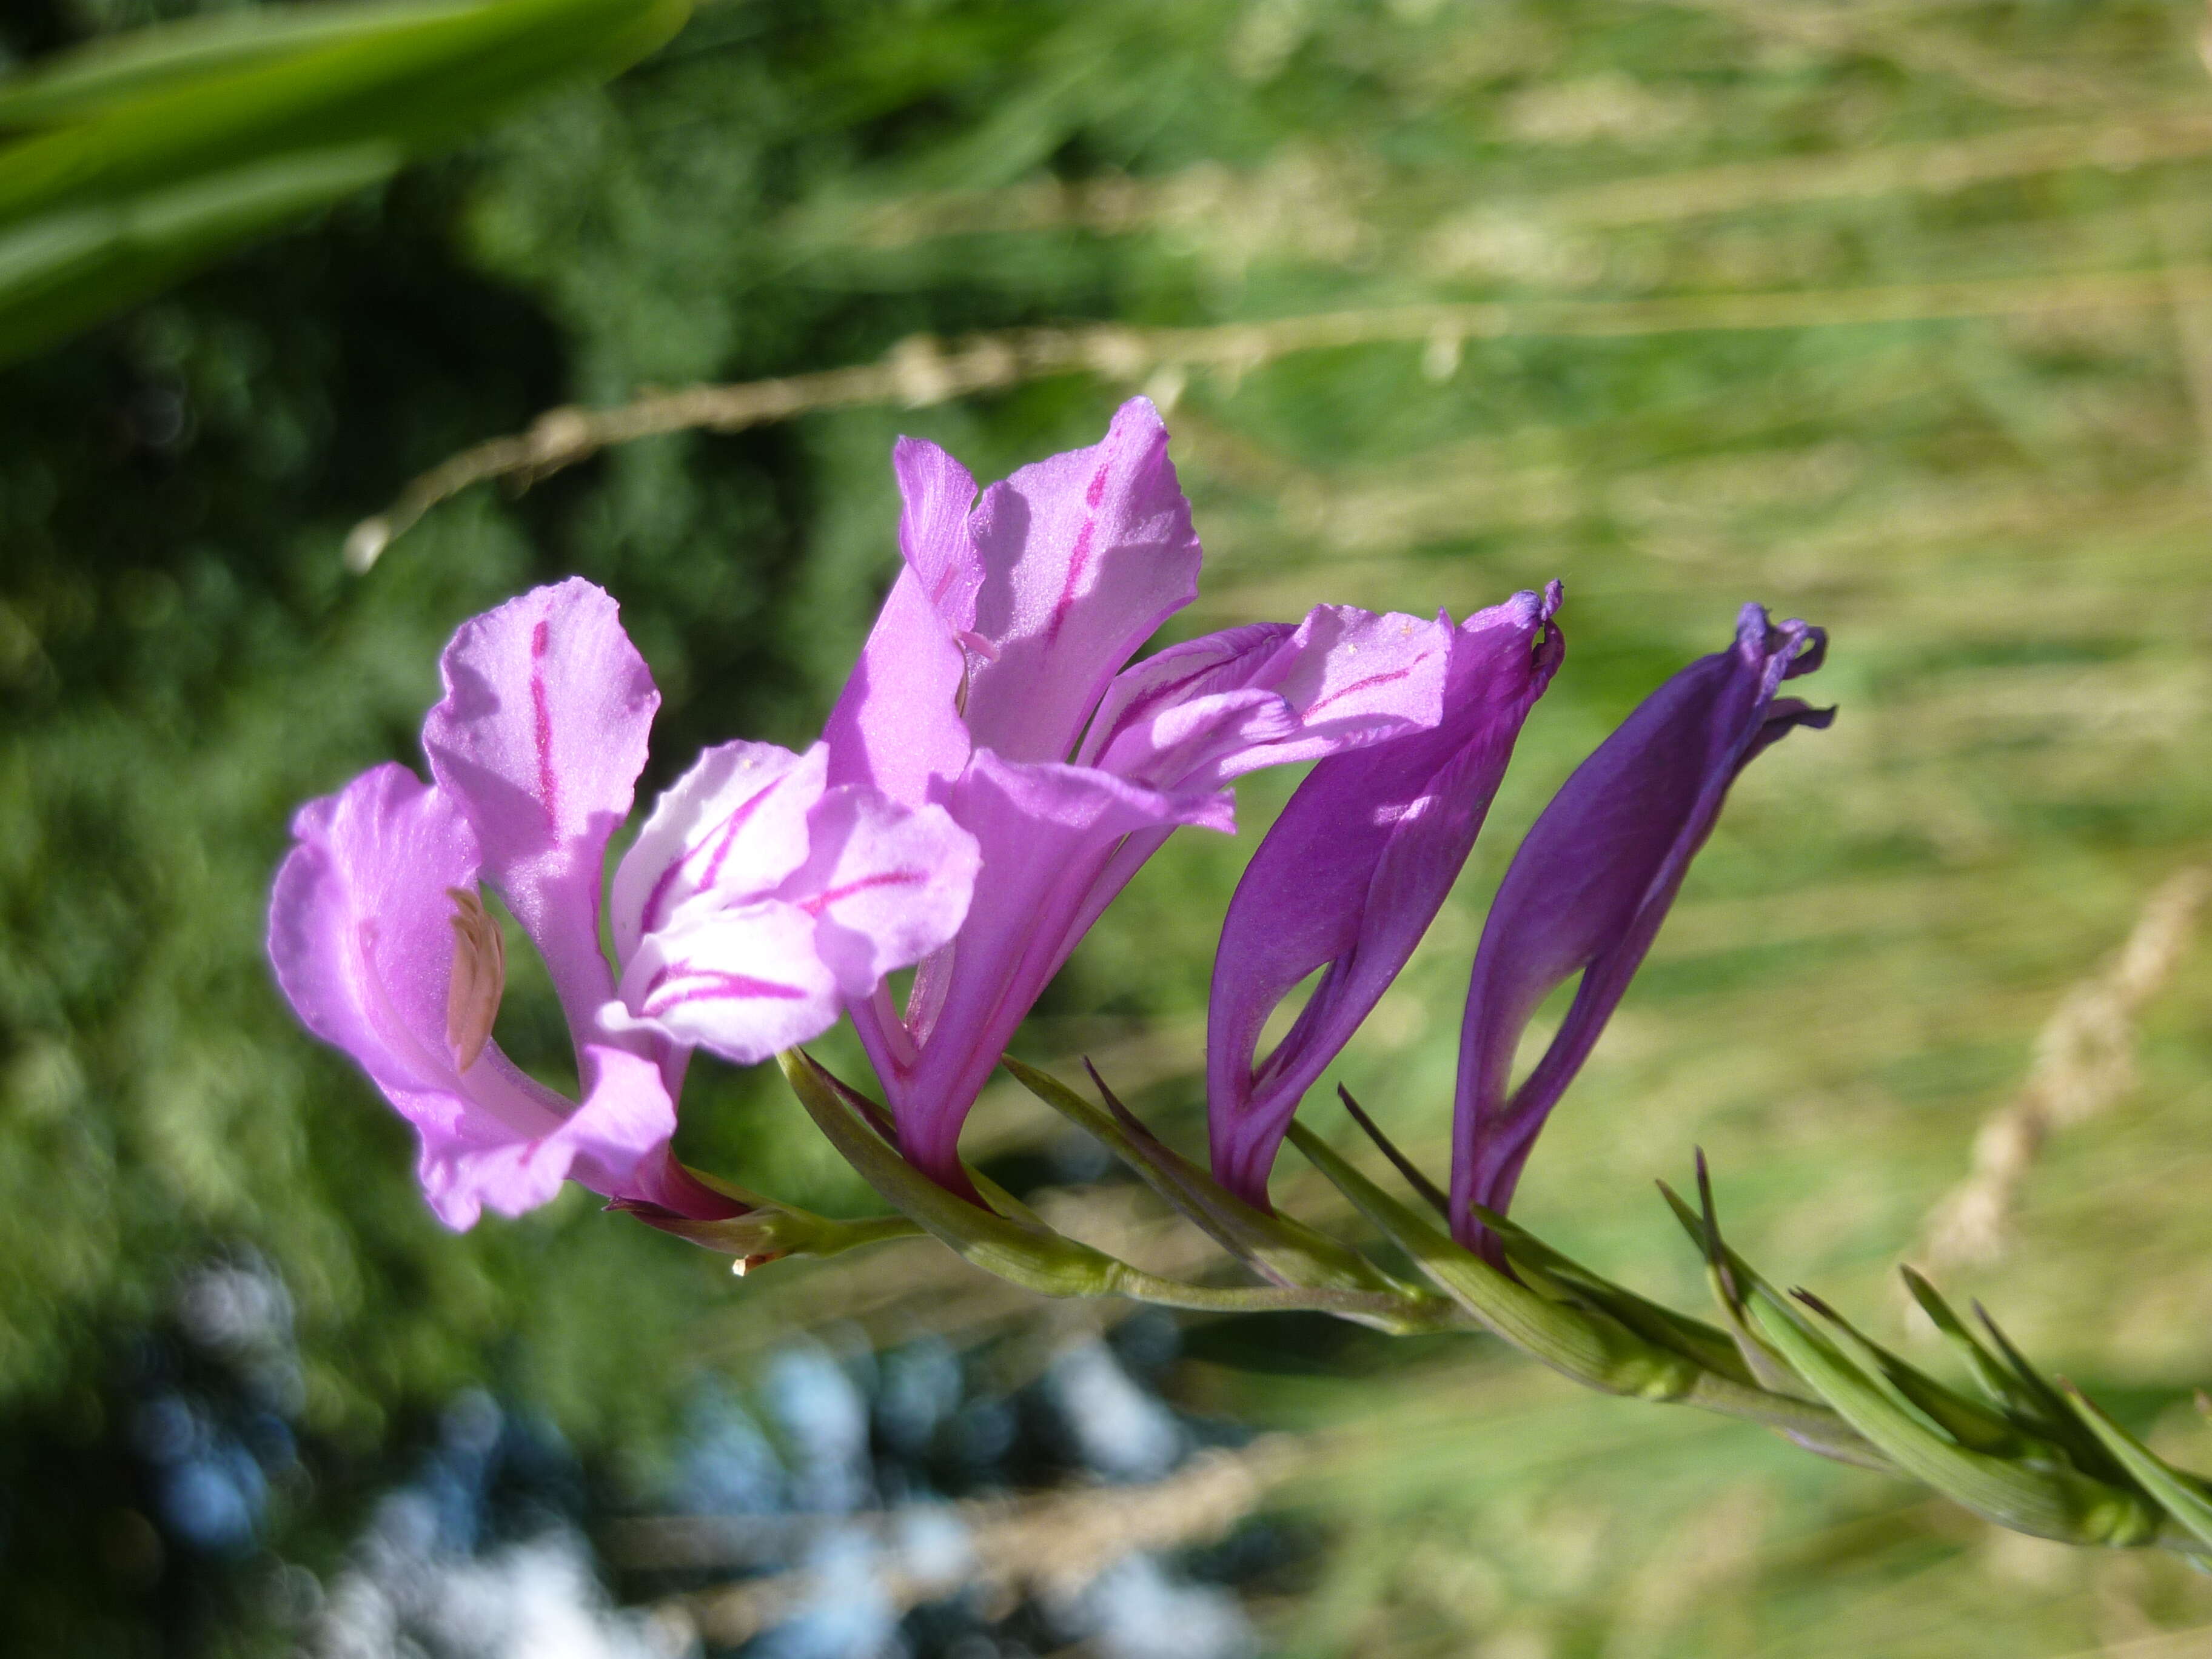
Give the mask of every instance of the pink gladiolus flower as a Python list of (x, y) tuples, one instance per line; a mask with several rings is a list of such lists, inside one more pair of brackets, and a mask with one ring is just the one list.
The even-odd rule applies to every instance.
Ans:
[[(1452, 629), (1440, 617), (1449, 653), (1441, 720), (1431, 727), (1321, 762), (1299, 787), (1252, 858), (1227, 910), (1214, 970), (1207, 1022), (1208, 1119), (1214, 1177), (1249, 1203), (1267, 1208), (1268, 1173), (1300, 1100), (1356, 1031), (1410, 957), (1470, 854), (1528, 713), (1544, 691), (1565, 653), (1553, 616), (1561, 599), (1556, 581), (1541, 595), (1524, 592)], [(1255, 1052), (1267, 1021), (1285, 996), (1316, 969), (1326, 969), (1284, 1040), (1255, 1065)]]
[[(419, 1133), (421, 1182), (434, 1212), (455, 1229), (471, 1225), (485, 1205), (511, 1216), (547, 1201), (567, 1177), (615, 1199), (706, 1218), (738, 1209), (688, 1175), (670, 1154), (678, 1091), (693, 1047), (748, 1064), (820, 1032), (894, 970), (950, 939), (965, 912), (976, 866), (975, 842), (936, 806), (900, 807), (865, 786), (830, 787), (821, 744), (803, 756), (753, 743), (713, 749), (664, 795), (613, 880), (613, 965), (599, 944), (605, 860), (611, 836), (628, 819), (659, 695), (605, 592), (574, 580), (535, 591), (463, 624), (442, 658), (446, 694), (423, 726), (434, 784), (387, 764), (301, 809), (272, 895), (268, 946), (280, 985), (309, 1029), (353, 1056)], [(500, 929), (477, 895), (480, 878), (495, 887), (544, 960), (572, 1031), (581, 1099), (573, 1103), (519, 1071), (489, 1037), (505, 977)]]
[(905, 1157), (944, 1187), (969, 1191), (956, 1146), (963, 1118), (1020, 1021), (1107, 903), (1177, 825), (1233, 830), (1232, 779), (1261, 766), (1313, 759), (1435, 725), (1442, 714), (1453, 630), (1442, 622), (1322, 606), (1298, 623), (1232, 628), (1127, 665), (1161, 623), (1193, 599), (1201, 553), (1153, 405), (1139, 398), (1122, 405), (1101, 443), (1031, 465), (981, 493), (962, 465), (933, 444), (902, 438), (892, 459), (902, 494), (902, 569), (826, 732), (832, 781), (869, 784), (908, 808), (939, 804), (977, 840), (982, 863), (968, 917), (952, 943), (922, 960), (903, 1015), (883, 992), (854, 1018), (890, 1100)]
[[(1475, 960), (1462, 1030), (1451, 1194), (1454, 1232), (1464, 1244), (1496, 1248), (1471, 1212), (1476, 1204), (1503, 1212), (1543, 1122), (1588, 1056), (1659, 931), (1694, 856), (1711, 832), (1730, 786), (1751, 760), (1797, 726), (1826, 727), (1835, 712), (1777, 696), (1783, 682), (1818, 669), (1826, 653), (1825, 632), (1796, 619), (1773, 626), (1762, 606), (1745, 606), (1732, 648), (1698, 659), (1662, 684), (1568, 779), (1518, 848), (1487, 917)], [(1507, 1084), (1520, 1037), (1545, 996), (1578, 972), (1582, 977), (1560, 1029), (1527, 1078), (1509, 1094)]]

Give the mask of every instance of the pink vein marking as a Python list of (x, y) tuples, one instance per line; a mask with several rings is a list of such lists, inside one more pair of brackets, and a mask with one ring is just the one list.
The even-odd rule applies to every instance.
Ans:
[[(1045, 636), (1047, 646), (1054, 643), (1073, 605), (1078, 586), (1088, 567), (1097, 529), (1096, 517), (1086, 516), (1075, 540), (1061, 593), (1054, 607)], [(1111, 460), (1102, 462), (1086, 488), (1085, 502), (1090, 514), (1095, 514), (1102, 502), (1111, 467)]]
[(900, 870), (871, 875), (842, 885), (828, 889), (801, 902), (799, 908), (810, 915), (818, 917), (828, 906), (855, 893), (886, 886), (915, 884), (924, 879), (927, 872), (915, 870)]
[(678, 1007), (701, 1001), (749, 1000), (802, 1000), (807, 994), (800, 988), (718, 970), (693, 970), (672, 978), (667, 984), (656, 984), (643, 1000), (641, 1012), (647, 1018), (656, 1018)]
[[(718, 829), (719, 841), (698, 884), (701, 891), (712, 889), (718, 878), (720, 868), (740, 830), (783, 776), (779, 775), (732, 811)], [(687, 848), (663, 870), (648, 896), (640, 916), (640, 937), (653, 931), (660, 919), (660, 907), (668, 890), (684, 867), (713, 836), (708, 836)]]
[(1333, 703), (1372, 687), (1389, 684), (1407, 678), (1411, 671), (1410, 666), (1363, 678), (1316, 700), (1305, 709), (1305, 716), (1310, 719)]
[[(1118, 736), (1163, 710), (1178, 705), (1194, 694), (1193, 689), (1255, 653), (1239, 652), (1204, 660), (1187, 672), (1155, 684), (1131, 699), (1115, 713), (1112, 728), (1096, 746), (1095, 753), (1103, 756)], [(1286, 625), (1261, 624), (1263, 628), (1284, 636), (1293, 631)], [(1277, 641), (1272, 638), (1267, 642), (1271, 646)]]
[(540, 795), (549, 818), (557, 826), (558, 819), (556, 781), (552, 754), (553, 732), (549, 696), (543, 665), (550, 651), (550, 622), (542, 618), (534, 625), (531, 644), (532, 668), (530, 683), (533, 712), (535, 750), (538, 761)]

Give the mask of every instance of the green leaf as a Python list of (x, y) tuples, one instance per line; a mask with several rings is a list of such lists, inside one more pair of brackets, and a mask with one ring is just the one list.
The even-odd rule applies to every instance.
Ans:
[(568, 81), (611, 74), (665, 40), (688, 15), (689, 0), (429, 0), (424, 3), (284, 9), (167, 27), (72, 55), (0, 87), (0, 123), (33, 130), (0, 148), (0, 362), (21, 357), (112, 312), (145, 298), (232, 249), (387, 176), (408, 158), (449, 142), (533, 94)]
[(1498, 1237), (1509, 1259), (1522, 1270), (1540, 1272), (1570, 1292), (1587, 1298), (1646, 1340), (1684, 1355), (1716, 1374), (1732, 1378), (1749, 1388), (1760, 1386), (1727, 1333), (1649, 1300), (1605, 1279), (1546, 1243), (1500, 1213), (1476, 1205), (1474, 1216)]
[(1904, 1471), (2008, 1529), (2077, 1544), (2131, 1546), (2154, 1541), (2161, 1519), (2140, 1495), (2065, 1468), (2031, 1467), (1961, 1447), (1869, 1376), (1764, 1282), (1751, 1285), (1767, 1334), (1800, 1376), (1808, 1380), (1850, 1425)]
[(1293, 1121), (1288, 1136), (1377, 1228), (1400, 1245), (1437, 1284), (1495, 1334), (1584, 1386), (1613, 1394), (1685, 1403), (1774, 1427), (1809, 1449), (1850, 1462), (1868, 1463), (1871, 1455), (1826, 1407), (1753, 1389), (1708, 1370), (1684, 1355), (1648, 1340), (1604, 1312), (1547, 1300), (1438, 1231), (1422, 1215), (1384, 1193), (1312, 1132)]
[(256, 8), (161, 23), (99, 39), (31, 65), (0, 83), (0, 129), (17, 130), (62, 125), (117, 104), (205, 76), (248, 68), (313, 47), (410, 27), (442, 14), (458, 15), (483, 9), (486, 0), (368, 0), (364, 3), (297, 3)]
[(218, 254), (343, 195), (389, 177), (404, 161), (404, 154), (390, 144), (363, 143), (338, 149), (303, 152), (216, 173), (122, 203), (42, 215), (0, 231), (0, 362), (14, 360), (170, 284)]
[(1808, 1387), (1790, 1370), (1787, 1363), (1761, 1337), (1746, 1316), (1743, 1299), (1745, 1288), (1757, 1275), (1725, 1245), (1720, 1231), (1706, 1163), (1700, 1151), (1697, 1164), (1701, 1209), (1692, 1210), (1665, 1181), (1657, 1182), (1658, 1188), (1705, 1258), (1709, 1285), (1727, 1323), (1737, 1351), (1759, 1384), (1769, 1391), (1802, 1396)]
[(2126, 1470), (2130, 1476), (2162, 1505), (2174, 1522), (2208, 1552), (2212, 1552), (2212, 1495), (2203, 1480), (2172, 1468), (2107, 1415), (2072, 1383), (2063, 1383), (2067, 1401), (2100, 1442)]
[(2098, 1477), (2117, 1482), (2126, 1478), (2124, 1470), (2094, 1435), (2088, 1433), (2059, 1394), (2032, 1368), (1982, 1311), (1981, 1315), (2008, 1359), (1993, 1355), (1929, 1281), (1908, 1265), (1899, 1268), (1910, 1292), (1936, 1328), (1963, 1356), (1984, 1392), (2016, 1423), (2035, 1434), (2058, 1443), (2075, 1464)]

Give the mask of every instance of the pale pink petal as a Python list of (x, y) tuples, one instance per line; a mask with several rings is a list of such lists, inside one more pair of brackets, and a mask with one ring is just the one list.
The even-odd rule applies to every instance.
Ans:
[(482, 848), (485, 871), (543, 954), (573, 1029), (581, 1035), (611, 991), (612, 977), (599, 944), (599, 902), (608, 839), (628, 817), (658, 698), (647, 668), (621, 627), (614, 599), (587, 581), (572, 580), (532, 591), (462, 625), (441, 660), (447, 695), (426, 719), (422, 737), (434, 777), (470, 820)]
[(447, 1224), (465, 1229), (486, 1206), (513, 1215), (545, 1201), (570, 1174), (614, 1196), (659, 1191), (650, 1183), (674, 1126), (674, 1109), (653, 1059), (593, 1048), (595, 1086), (581, 1110), (515, 1067), (492, 1042), (463, 1071), (448, 1041), (447, 998), (456, 949), (453, 890), (472, 891), (477, 871), (475, 837), (453, 802), (401, 767), (380, 766), (337, 795), (308, 804), (295, 818), (297, 843), (280, 870), (272, 894), (268, 946), (280, 986), (310, 1029), (352, 1055), (418, 1133), (424, 1193)]
[(311, 1031), (348, 1053), (386, 1090), (435, 1090), (455, 1084), (454, 1059), (445, 1044), (446, 1001), (454, 949), (448, 888), (473, 888), (477, 862), (475, 836), (451, 802), (402, 766), (386, 764), (364, 774), (338, 794), (310, 801), (295, 816), (295, 845), (279, 869), (271, 896), (267, 946), (280, 987)]
[[(752, 1064), (818, 1035), (836, 1021), (843, 1003), (836, 977), (817, 953), (814, 916), (798, 905), (774, 899), (728, 908), (693, 908), (670, 927), (647, 936), (624, 969), (620, 1000), (632, 1023), (678, 1043), (704, 1048), (736, 1064)], [(608, 1025), (620, 1024), (618, 1015), (602, 1013)]]
[(1109, 681), (1164, 620), (1194, 599), (1201, 550), (1167, 449), (1168, 434), (1150, 400), (1138, 397), (1121, 405), (1101, 443), (1031, 465), (984, 491), (969, 525), (988, 574), (977, 599), (975, 629), (996, 655), (973, 662), (965, 716), (973, 744), (1014, 762), (1065, 762)]
[(784, 882), (777, 896), (816, 917), (815, 948), (849, 1000), (866, 999), (886, 974), (914, 964), (954, 938), (968, 910), (980, 859), (975, 841), (938, 806), (906, 810), (865, 787), (845, 786), (823, 796), (809, 819), (813, 851), (806, 864)]
[(667, 925), (688, 902), (742, 903), (766, 896), (808, 859), (808, 815), (823, 793), (827, 748), (818, 743), (802, 756), (773, 744), (734, 741), (707, 750), (684, 775), (661, 795), (637, 840), (622, 860), (612, 884), (610, 916), (617, 963), (628, 963), (643, 936)]

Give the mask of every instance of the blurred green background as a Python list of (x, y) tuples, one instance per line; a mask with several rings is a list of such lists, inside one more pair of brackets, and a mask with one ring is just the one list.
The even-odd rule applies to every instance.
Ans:
[[(453, 627), (528, 584), (579, 571), (613, 590), (665, 695), (649, 787), (731, 735), (803, 744), (819, 726), (894, 565), (893, 435), (936, 438), (985, 478), (1094, 435), (1133, 390), (1162, 402), (1208, 561), (1184, 634), (1334, 602), (1458, 613), (1560, 575), (1570, 646), (1455, 899), (1339, 1072), (1439, 1172), (1460, 1001), (1486, 892), (1547, 793), (1636, 700), (1758, 600), (1829, 627), (1833, 731), (1796, 736), (1748, 772), (1638, 985), (1535, 1158), (1516, 1210), (1565, 1249), (1686, 1306), (1703, 1298), (1696, 1265), (1649, 1186), (1706, 1147), (1740, 1247), (1910, 1343), (1891, 1269), (1912, 1258), (2200, 1469), (2212, 1451), (2188, 1393), (2212, 1374), (2212, 951), (2188, 947), (2190, 889), (2166, 888), (2166, 960), (2101, 1000), (2087, 993), (2160, 887), (2207, 858), (2212, 744), (2212, 99), (2191, 3), (1844, 0), (1103, 0), (1082, 8), (1000, 0), (720, 1), (611, 85), (567, 89), (0, 376), (0, 1613), (27, 1653), (308, 1651), (380, 1496), (456, 1436), (453, 1402), (494, 1398), (557, 1446), (614, 1589), (633, 1601), (674, 1594), (608, 1526), (667, 1509), (704, 1389), (757, 1390), (779, 1355), (834, 1355), (848, 1376), (932, 1338), (1013, 1391), (1127, 1310), (1039, 1305), (918, 1244), (732, 1281), (724, 1261), (566, 1197), (540, 1213), (449, 1237), (418, 1200), (404, 1126), (280, 1005), (258, 951), (263, 900), (293, 805), (384, 758), (408, 760)], [(1265, 1431), (1228, 1545), (1248, 1650), (1312, 1656), (2175, 1655), (2212, 1652), (2212, 1584), (2170, 1560), (2069, 1552), (1997, 1533), (1905, 1486), (1809, 1459), (1746, 1426), (1589, 1396), (1473, 1338), (1393, 1344), (1314, 1321), (1250, 1319), (1168, 1332), (1153, 1386), (1189, 1419)], [(482, 486), (434, 509), (361, 575), (340, 549), (416, 472), (556, 405), (872, 362), (913, 338), (1097, 323), (1196, 329), (1352, 313), (1398, 314), (1395, 340), (1030, 378), (969, 397), (897, 398), (617, 446), (522, 493)], [(1246, 787), (1242, 836), (1172, 843), (1088, 941), (1025, 1033), (1030, 1056), (1062, 1068), (1086, 1053), (1168, 1133), (1194, 1146), (1210, 938), (1243, 860), (1293, 779)], [(164, 1518), (157, 1399), (216, 1399), (254, 1341), (208, 1337), (208, 1284), (281, 1285), (283, 1434), (248, 1537), (199, 1547)], [(868, 1201), (769, 1078), (702, 1067), (685, 1099), (687, 1158), (801, 1203), (857, 1213)], [(1091, 1237), (1187, 1269), (1200, 1253), (1012, 1092), (994, 1091), (970, 1132), (975, 1152)], [(2027, 1108), (2074, 1115), (2009, 1178), (2010, 1224), (1978, 1250), (1945, 1246), (1934, 1218), (2071, 1006)], [(130, 0), (22, 0), (0, 22), (17, 60), (191, 9)], [(519, 974), (500, 1038), (528, 1065), (567, 1065), (550, 993)], [(1278, 1197), (1340, 1220), (1289, 1153)], [(1398, 307), (1506, 301), (1409, 325)]]

